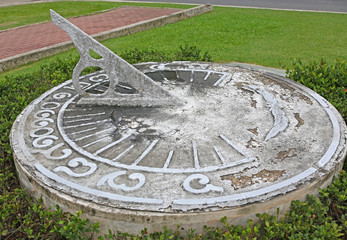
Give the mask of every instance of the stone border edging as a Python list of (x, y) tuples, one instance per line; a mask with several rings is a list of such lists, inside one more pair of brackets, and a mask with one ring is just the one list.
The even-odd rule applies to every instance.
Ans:
[[(92, 35), (90, 35), (98, 41), (101, 41), (116, 37), (125, 36), (136, 33), (148, 30), (170, 24), (195, 16), (214, 10), (211, 5), (201, 5), (196, 7), (184, 10), (164, 16), (155, 18), (148, 20), (143, 21), (133, 24), (117, 28)], [(68, 41), (61, 43), (57, 44), (47, 47), (34, 50), (24, 53), (13, 56), (0, 60), (0, 72), (6, 71), (25, 64), (30, 62), (39, 60), (46, 57), (56, 54), (69, 49), (74, 46), (72, 41)]]

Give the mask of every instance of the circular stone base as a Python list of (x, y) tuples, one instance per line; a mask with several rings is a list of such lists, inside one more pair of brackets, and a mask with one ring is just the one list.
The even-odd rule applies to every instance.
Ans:
[[(291, 201), (297, 199), (304, 200), (307, 194), (314, 194), (331, 183), (333, 177), (342, 167), (346, 151), (346, 125), (334, 107), (316, 93), (299, 84), (277, 75), (224, 65), (202, 63), (175, 62), (171, 63), (143, 63), (135, 66), (173, 96), (180, 100), (179, 104), (157, 107), (124, 106), (120, 107), (103, 105), (103, 94), (108, 88), (108, 76), (103, 72), (97, 72), (81, 77), (80, 84), (94, 100), (96, 104), (85, 104), (85, 98), (77, 95), (70, 80), (48, 91), (29, 105), (15, 121), (11, 134), (11, 141), (20, 182), (37, 198), (42, 198), (46, 206), (59, 205), (63, 210), (72, 212), (83, 211), (83, 215), (91, 220), (100, 222), (102, 233), (111, 230), (138, 234), (144, 227), (151, 231), (160, 231), (164, 225), (174, 230), (179, 223), (185, 229), (193, 228), (202, 231), (202, 225), (218, 225), (222, 217), (226, 216), (234, 224), (244, 224), (258, 213), (275, 214), (278, 207), (282, 214), (289, 209)], [(137, 103), (142, 93), (142, 89), (136, 89), (121, 80), (115, 91), (133, 99)]]

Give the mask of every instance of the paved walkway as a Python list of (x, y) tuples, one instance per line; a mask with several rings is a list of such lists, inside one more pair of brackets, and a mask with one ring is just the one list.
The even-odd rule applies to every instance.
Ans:
[[(28, 26), (4, 31), (0, 32), (0, 59), (4, 59), (10, 57), (27, 52), (65, 42), (70, 40), (69, 36), (63, 31), (51, 22), (38, 24)], [(81, 17), (71, 18), (70, 21), (88, 34), (91, 35), (117, 28), (167, 15), (173, 13), (180, 11), (180, 9), (165, 9), (141, 7), (122, 7), (107, 12)]]

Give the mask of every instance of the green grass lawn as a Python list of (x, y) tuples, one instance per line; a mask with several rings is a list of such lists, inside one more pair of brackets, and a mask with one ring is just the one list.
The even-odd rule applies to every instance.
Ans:
[(173, 49), (183, 43), (189, 43), (209, 52), (216, 62), (228, 62), (233, 61), (253, 63), (268, 66), (278, 67), (282, 64), (289, 64), (292, 58), (299, 58), (305, 60), (315, 60), (323, 58), (333, 62), (336, 58), (347, 59), (347, 14), (314, 13), (248, 9), (214, 7), (214, 12), (199, 16), (177, 23), (130, 36), (104, 41), (105, 45), (117, 53), (135, 46), (141, 49), (150, 48)]
[[(329, 63), (334, 62), (336, 58), (347, 60), (347, 14), (320, 13), (250, 9), (244, 9), (221, 7), (214, 7), (213, 12), (194, 17), (180, 22), (132, 35), (104, 41), (103, 44), (117, 53), (121, 53), (127, 50), (136, 48), (143, 49), (158, 49), (166, 51), (172, 51), (180, 45), (188, 43), (210, 53), (215, 62), (244, 62), (279, 68), (283, 65), (289, 65), (295, 57), (307, 62), (324, 58)], [(43, 15), (42, 20), (48, 20), (49, 16), (48, 11), (49, 7), (55, 9), (65, 17), (78, 14), (84, 14), (121, 5), (125, 3), (87, 2), (59, 2), (55, 3), (37, 4), (29, 5), (32, 9), (39, 8)], [(3, 75), (34, 70), (41, 64), (57, 57), (65, 57), (72, 54), (78, 57), (77, 51), (73, 50), (22, 67), (17, 70), (2, 74)], [(181, 5), (153, 4), (149, 6), (172, 7), (185, 8)], [(6, 9), (13, 14), (19, 11), (18, 7), (8, 7), (0, 10)], [(77, 9), (82, 9), (76, 14)], [(27, 13), (26, 18), (31, 14)], [(2, 12), (0, 13), (2, 19)]]

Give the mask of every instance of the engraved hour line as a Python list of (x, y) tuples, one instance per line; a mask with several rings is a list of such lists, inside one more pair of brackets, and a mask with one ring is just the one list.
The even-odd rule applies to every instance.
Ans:
[(166, 161), (163, 168), (167, 168), (170, 163), (171, 160), (173, 155), (174, 150), (171, 150), (169, 153)]
[(63, 122), (65, 123), (72, 123), (76, 122), (85, 121), (92, 120), (92, 118), (83, 118), (79, 119), (72, 120), (66, 121)]
[(194, 160), (194, 167), (197, 169), (201, 168), (200, 167), (198, 156), (198, 152), (197, 145), (195, 141), (192, 141), (193, 152)]
[(75, 132), (69, 134), (74, 135), (81, 133), (87, 132), (90, 131), (98, 129), (96, 128), (98, 127), (94, 127), (87, 129)]
[(85, 148), (95, 144), (99, 142), (107, 139), (108, 137), (109, 139), (109, 135), (106, 136), (100, 139), (94, 141), (83, 146), (81, 147), (84, 148)]
[(117, 86), (128, 90), (132, 90), (132, 88), (124, 85), (118, 84)]
[(205, 82), (207, 80), (211, 73), (211, 71), (209, 71), (205, 77), (204, 80)]
[[(100, 156), (95, 156), (91, 153), (87, 152), (84, 148), (93, 144), (93, 143), (82, 147), (77, 145), (72, 141), (68, 137), (65, 132), (65, 130), (60, 119), (62, 119), (62, 112), (65, 112), (68, 104), (71, 102), (67, 101), (63, 106), (60, 111), (58, 115), (59, 116), (57, 122), (59, 131), (60, 131), (65, 141), (76, 150), (82, 153), (90, 158), (101, 162), (108, 163), (114, 166), (134, 170), (138, 170), (150, 172), (154, 172), (177, 173), (194, 173), (209, 172), (216, 171), (220, 169), (225, 169), (231, 166), (233, 166), (236, 164), (225, 163), (227, 164), (216, 166), (210, 166), (197, 169), (193, 167), (191, 168), (187, 168), (183, 169), (179, 168), (178, 169), (174, 168), (169, 168), (165, 169), (161, 167), (162, 168), (149, 167), (143, 166), (123, 164), (118, 162), (114, 162), (109, 159), (104, 158)], [(101, 141), (106, 140), (109, 142), (110, 137), (109, 136), (103, 139), (97, 140), (98, 142)], [(80, 113), (83, 114), (83, 112)]]
[(217, 146), (215, 146), (213, 147), (215, 151), (220, 159), (223, 165), (225, 162), (225, 160)]
[(227, 74), (224, 74), (223, 76), (219, 78), (219, 80), (215, 82), (213, 86), (214, 86), (214, 87), (219, 85), (227, 76)]
[(98, 124), (104, 122), (108, 122), (112, 120), (108, 119), (105, 119), (103, 120), (97, 121), (88, 123), (75, 125), (65, 126), (63, 127), (66, 129), (77, 127), (81, 127), (85, 126)]
[(79, 138), (75, 139), (75, 141), (79, 141), (90, 137), (95, 136), (101, 133), (105, 132), (110, 131), (110, 129), (106, 129), (98, 132), (95, 132), (95, 133), (84, 136)]
[(104, 89), (108, 89), (108, 87), (106, 87), (103, 85), (99, 85), (94, 89), (100, 89), (100, 88), (104, 90)]
[(161, 72), (161, 74), (163, 78), (163, 79), (167, 81), (168, 80)]
[(130, 151), (134, 146), (135, 145), (132, 145), (129, 147), (117, 156), (116, 158), (115, 158), (111, 160), (115, 162), (116, 161), (117, 161)]
[(227, 138), (223, 135), (220, 135), (221, 138), (225, 141), (232, 147), (240, 153), (245, 156), (248, 157), (248, 156), (235, 145)]
[(150, 151), (154, 148), (154, 146), (158, 143), (159, 139), (155, 139), (150, 145), (141, 155), (138, 159), (136, 159), (134, 163), (131, 165), (137, 165), (141, 160), (147, 156)]
[(257, 159), (253, 158), (247, 158), (233, 162), (230, 164), (229, 163), (229, 167), (233, 167), (239, 165), (251, 162), (253, 162)]
[[(65, 116), (64, 119), (79, 118), (84, 117), (88, 117), (97, 116), (104, 115), (107, 113), (105, 112), (101, 112), (99, 113), (95, 113), (87, 114), (79, 115), (69, 116)], [(82, 109), (85, 110), (89, 110), (87, 109)], [(75, 110), (74, 108), (73, 110)], [(92, 110), (91, 108), (90, 110)]]
[(93, 154), (95, 156), (108, 149), (118, 144), (124, 140), (128, 138), (133, 134), (131, 133), (129, 133), (123, 136), (123, 137), (112, 143), (100, 149)]
[[(89, 109), (81, 109), (81, 111), (90, 111), (94, 110), (91, 108), (87, 108)], [(65, 109), (64, 111), (68, 112), (71, 111), (76, 111), (76, 109)], [(71, 117), (73, 117), (72, 115)]]

